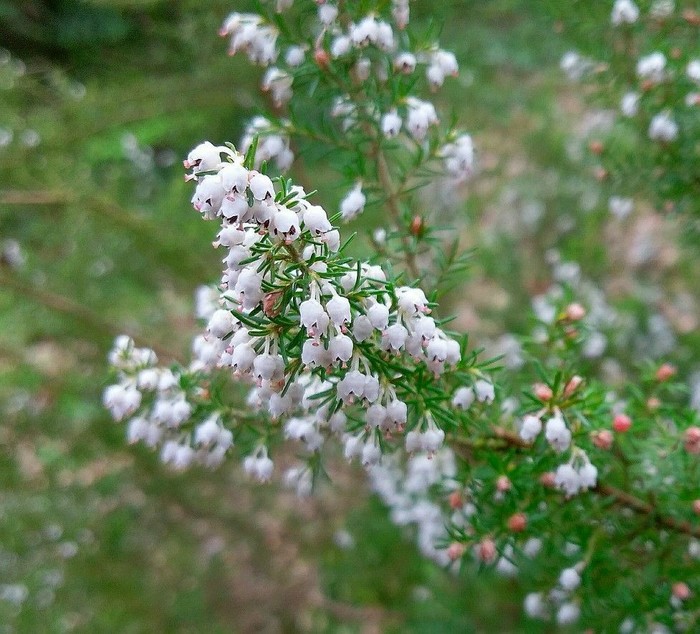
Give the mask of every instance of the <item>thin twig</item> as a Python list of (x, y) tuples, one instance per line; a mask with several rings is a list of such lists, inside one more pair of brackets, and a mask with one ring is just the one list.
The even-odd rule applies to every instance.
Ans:
[(385, 191), (388, 210), (393, 222), (400, 234), (403, 250), (405, 257), (406, 266), (413, 279), (419, 278), (420, 276), (414, 254), (408, 237), (402, 225), (401, 214), (399, 206), (399, 197), (397, 192), (394, 188), (389, 169), (385, 157), (378, 144), (375, 151), (377, 164), (377, 173), (379, 181)]
[[(66, 297), (42, 288), (38, 288), (12, 276), (0, 272), (0, 287), (8, 289), (23, 298), (29, 299), (44, 306), (49, 309), (74, 318), (93, 327), (94, 329), (108, 333), (113, 336), (125, 334), (137, 340), (144, 340), (141, 335), (122, 325), (116, 324), (104, 318), (86, 306)], [(176, 360), (179, 356), (172, 351), (156, 343), (149, 343), (149, 347), (161, 358)]]

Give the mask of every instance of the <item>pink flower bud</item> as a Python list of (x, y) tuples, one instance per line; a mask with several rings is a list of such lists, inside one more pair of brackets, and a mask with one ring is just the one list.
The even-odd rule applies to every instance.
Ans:
[(554, 488), (556, 484), (556, 476), (554, 472), (545, 472), (540, 476), (539, 480), (542, 485), (548, 488)]
[(691, 454), (700, 454), (700, 427), (693, 426), (686, 429), (684, 436), (684, 445), (687, 452)]
[(495, 542), (490, 538), (484, 538), (479, 544), (477, 548), (477, 554), (480, 560), (486, 563), (493, 563), (496, 557), (497, 553)]
[(455, 510), (461, 509), (464, 503), (462, 492), (458, 490), (454, 490), (456, 491), (451, 492), (448, 498), (449, 507)]
[(550, 387), (542, 383), (538, 383), (533, 386), (533, 391), (536, 397), (541, 401), (546, 402), (551, 400), (553, 396), (553, 393)]
[(510, 531), (515, 532), (520, 532), (524, 531), (527, 525), (527, 517), (523, 512), (518, 512), (511, 516), (508, 520), (507, 525)]
[(693, 511), (696, 515), (700, 515), (700, 499), (697, 499), (693, 501), (692, 505)]
[(657, 370), (655, 376), (659, 382), (663, 382), (668, 380), (674, 376), (677, 372), (676, 367), (669, 363), (663, 363)]
[(613, 437), (612, 433), (608, 430), (600, 430), (592, 433), (592, 441), (595, 446), (600, 449), (606, 450), (610, 449), (613, 443)]
[(632, 422), (631, 418), (625, 414), (621, 413), (616, 415), (613, 420), (613, 428), (616, 432), (621, 433), (625, 433), (630, 429)]
[(564, 396), (569, 397), (580, 387), (583, 382), (583, 378), (578, 375), (574, 375), (567, 383), (564, 389)]
[(566, 319), (570, 321), (578, 321), (582, 319), (586, 314), (586, 310), (581, 304), (577, 303), (571, 303), (566, 307), (565, 312)]
[(465, 547), (462, 543), (454, 542), (450, 544), (447, 550), (447, 555), (451, 561), (455, 561), (461, 558), (465, 551)]
[(689, 586), (684, 582), (675, 582), (672, 587), (672, 593), (674, 597), (682, 601), (686, 600), (690, 597), (691, 593)]
[(507, 476), (502, 475), (497, 478), (496, 484), (496, 488), (499, 492), (504, 493), (511, 489), (511, 482)]

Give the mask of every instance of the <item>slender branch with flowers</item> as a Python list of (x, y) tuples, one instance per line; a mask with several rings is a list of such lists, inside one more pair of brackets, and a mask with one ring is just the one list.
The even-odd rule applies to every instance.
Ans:
[[(699, 588), (691, 570), (700, 552), (700, 493), (698, 489), (700, 433), (695, 413), (679, 400), (672, 365), (649, 368), (621, 395), (580, 369), (592, 339), (588, 309), (565, 290), (541, 301), (527, 345), (529, 362), (520, 375), (481, 358), (464, 337), (449, 331), (437, 304), (437, 255), (446, 245), (420, 192), (426, 185), (461, 186), (477, 174), (472, 138), (444, 124), (436, 106), (423, 97), (459, 71), (454, 55), (410, 30), (408, 0), (331, 4), (277, 0), (254, 14), (231, 14), (220, 32), (231, 40), (229, 51), (267, 68), (261, 84), (277, 112), (252, 119), (238, 147), (201, 142), (183, 162), (194, 189), (192, 205), (203, 218), (219, 225), (213, 245), (223, 252), (219, 283), (198, 291), (197, 315), (206, 325), (193, 344), (193, 359), (187, 366), (158, 367), (155, 353), (121, 336), (109, 356), (117, 381), (105, 391), (104, 402), (116, 421), (126, 421), (128, 440), (159, 449), (162, 462), (180, 471), (195, 465), (218, 467), (229, 454), (239, 453), (245, 473), (262, 483), (275, 478), (277, 454), (287, 442), (301, 448), (301, 459), (281, 477), (301, 495), (309, 494), (324, 469), (324, 458), (337, 445), (348, 460), (359, 460), (397, 525), (414, 525), (421, 552), (446, 567), (468, 566), (470, 559), (522, 580), (531, 589), (523, 603), (527, 615), (561, 624), (612, 619), (627, 632), (646, 631), (653, 623), (697, 625)], [(328, 152), (347, 192), (335, 211), (317, 202), (327, 194), (319, 177), (319, 194), (310, 194), (287, 175), (307, 152)], [(336, 224), (356, 219), (366, 208), (385, 214), (387, 226), (372, 235), (373, 254), (365, 260), (352, 258)], [(598, 582), (617, 566), (623, 573), (645, 572), (635, 585), (618, 573), (613, 592), (600, 593)], [(639, 559), (659, 548), (668, 553), (651, 568)], [(629, 21), (629, 8), (616, 1), (612, 21)], [(630, 608), (629, 596), (647, 596), (643, 609)]]

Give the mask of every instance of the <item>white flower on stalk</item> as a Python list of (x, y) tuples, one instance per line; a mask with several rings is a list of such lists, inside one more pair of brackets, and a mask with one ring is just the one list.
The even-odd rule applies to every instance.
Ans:
[(559, 453), (564, 452), (569, 446), (571, 442), (571, 433), (567, 426), (563, 417), (559, 411), (555, 415), (549, 418), (545, 426), (545, 436), (550, 445)]
[(611, 22), (613, 26), (619, 26), (623, 24), (633, 24), (638, 20), (640, 12), (636, 4), (631, 0), (615, 0), (611, 14)]
[(382, 116), (381, 123), (382, 134), (387, 138), (395, 138), (399, 133), (402, 126), (402, 120), (396, 109), (392, 109), (387, 113)]
[(679, 133), (679, 129), (678, 125), (668, 112), (663, 112), (654, 116), (650, 123), (648, 133), (651, 140), (667, 143), (675, 141)]
[(362, 212), (366, 203), (366, 197), (362, 190), (362, 184), (358, 182), (353, 189), (351, 189), (341, 202), (340, 207), (341, 214), (344, 220), (348, 221), (354, 218)]
[(540, 417), (530, 414), (523, 417), (519, 433), (521, 439), (527, 442), (533, 442), (542, 431), (542, 423)]
[(408, 97), (406, 101), (408, 110), (406, 121), (406, 128), (411, 136), (417, 141), (422, 141), (427, 134), (429, 127), (437, 125), (439, 121), (437, 115), (434, 105), (432, 103), (412, 97)]
[(627, 92), (622, 97), (620, 103), (620, 110), (625, 117), (633, 117), (638, 114), (640, 97), (639, 93), (633, 92)]
[(640, 58), (637, 63), (636, 70), (637, 76), (642, 80), (646, 80), (655, 83), (661, 83), (665, 78), (666, 58), (664, 54), (660, 52), (655, 52)]

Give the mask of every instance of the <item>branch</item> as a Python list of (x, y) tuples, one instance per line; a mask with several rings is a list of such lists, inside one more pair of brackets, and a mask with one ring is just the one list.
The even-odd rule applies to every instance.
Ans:
[[(0, 287), (6, 288), (22, 298), (28, 298), (40, 304), (53, 311), (67, 315), (87, 324), (97, 330), (109, 333), (112, 337), (121, 334), (126, 334), (135, 339), (142, 339), (140, 335), (123, 326), (107, 320), (87, 307), (71, 299), (44, 289), (39, 289), (12, 276), (0, 272)], [(177, 359), (178, 355), (167, 349), (157, 344), (148, 344), (161, 359)]]
[(375, 151), (377, 163), (377, 174), (379, 182), (387, 194), (387, 205), (389, 213), (400, 234), (407, 269), (413, 279), (417, 279), (421, 277), (419, 273), (415, 257), (410, 244), (409, 238), (403, 230), (399, 205), (399, 192), (395, 191), (393, 185), (386, 159), (377, 142)]
[(606, 484), (600, 483), (592, 490), (600, 495), (611, 498), (617, 504), (629, 508), (637, 513), (641, 515), (649, 515), (658, 526), (666, 528), (698, 538), (700, 538), (700, 526), (694, 526), (689, 522), (677, 519), (673, 517), (661, 514), (652, 504), (645, 502), (629, 493)]

